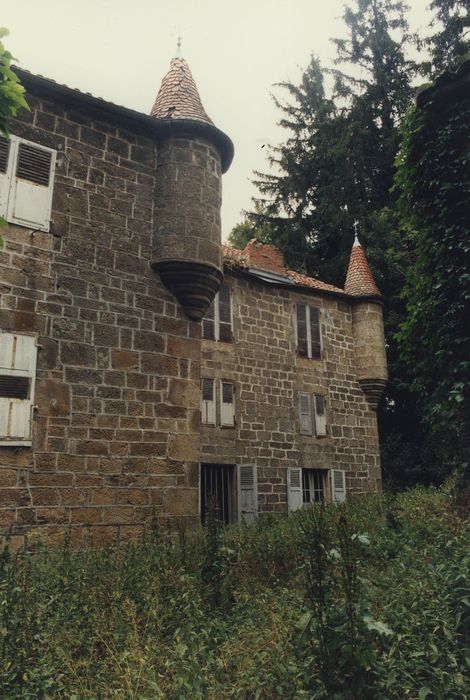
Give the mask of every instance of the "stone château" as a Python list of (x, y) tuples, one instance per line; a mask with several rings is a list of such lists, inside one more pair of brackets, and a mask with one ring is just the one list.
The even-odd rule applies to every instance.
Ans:
[(0, 139), (0, 213), (6, 220), (0, 259), (0, 531), (19, 545), (27, 538), (58, 544), (69, 527), (73, 544), (123, 542), (138, 537), (154, 513), (171, 524), (179, 520), (191, 527), (204, 520), (210, 500), (226, 523), (267, 513), (283, 513), (318, 500), (342, 500), (349, 494), (380, 489), (380, 459), (375, 408), (387, 378), (381, 298), (358, 240), (353, 247), (344, 290), (288, 269), (279, 250), (251, 240), (243, 252), (221, 245), (221, 179), (234, 157), (232, 142), (207, 117), (186, 61), (178, 57), (172, 61), (149, 117), (18, 69), (30, 107), (11, 122), (11, 139)]

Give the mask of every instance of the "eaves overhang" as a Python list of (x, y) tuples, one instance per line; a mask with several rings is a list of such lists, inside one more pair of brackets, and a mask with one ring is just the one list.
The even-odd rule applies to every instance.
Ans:
[(384, 298), (380, 295), (354, 296), (343, 292), (308, 286), (295, 283), (290, 284), (270, 278), (269, 280), (263, 275), (261, 275), (251, 269), (237, 267), (225, 264), (224, 271), (246, 279), (276, 288), (306, 294), (313, 296), (320, 296), (333, 298), (348, 302), (353, 305), (362, 302), (371, 302), (384, 306)]
[(176, 120), (153, 117), (116, 104), (58, 83), (54, 81), (32, 73), (24, 69), (14, 66), (14, 71), (18, 76), (21, 83), (30, 94), (46, 97), (53, 100), (59, 100), (72, 105), (77, 108), (85, 108), (90, 116), (98, 118), (107, 117), (112, 119), (114, 123), (127, 128), (158, 141), (174, 136), (192, 137), (196, 136), (205, 137), (213, 144), (220, 154), (223, 174), (227, 171), (233, 159), (234, 147), (230, 138), (223, 132), (212, 124), (197, 119), (180, 119)]

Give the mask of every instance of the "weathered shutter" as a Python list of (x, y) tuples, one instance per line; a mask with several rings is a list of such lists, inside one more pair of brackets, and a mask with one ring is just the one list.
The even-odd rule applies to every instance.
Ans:
[(289, 512), (302, 508), (303, 504), (302, 485), (302, 472), (301, 468), (287, 468), (287, 485), (288, 507)]
[(202, 322), (202, 337), (205, 339), (215, 340), (215, 304), (218, 298), (216, 297), (206, 312), (206, 314)]
[(302, 356), (308, 356), (307, 326), (307, 307), (303, 304), (297, 304), (296, 311), (296, 319), (297, 341), (298, 354)]
[(315, 431), (317, 436), (324, 436), (327, 434), (326, 425), (326, 414), (325, 397), (321, 395), (314, 395), (315, 419)]
[(41, 146), (19, 139), (16, 155), (16, 167), (12, 175), (10, 195), (8, 203), (7, 219), (12, 222), (46, 231), (49, 231), (56, 152), (52, 149)]
[(201, 396), (201, 423), (206, 424), (215, 425), (216, 421), (216, 409), (214, 391), (214, 379), (202, 379)]
[(300, 426), (300, 430), (301, 434), (312, 435), (312, 422), (311, 411), (310, 394), (301, 392), (298, 395), (299, 414)]
[(320, 319), (320, 315), (318, 307), (309, 307), (310, 323), (311, 352), (311, 358), (321, 358), (321, 342)]
[(0, 216), (6, 218), (7, 214), (11, 179), (11, 174), (12, 164), (14, 156), (15, 143), (12, 139), (8, 140), (0, 136)]
[(239, 514), (239, 518), (248, 522), (254, 521), (258, 514), (257, 472), (256, 466), (252, 465), (239, 465), (238, 470), (238, 492)]
[(32, 336), (21, 335), (0, 332), (0, 442), (7, 444), (28, 444), (31, 440), (31, 416), (34, 399), (37, 348), (36, 339)]
[(232, 383), (221, 381), (220, 386), (220, 410), (221, 426), (234, 426), (234, 388)]
[(232, 340), (232, 325), (231, 302), (231, 292), (230, 287), (227, 283), (222, 283), (219, 289), (218, 296), (218, 304), (219, 330), (218, 339), (222, 341), (229, 342)]
[(345, 470), (336, 470), (332, 469), (331, 472), (331, 484), (332, 500), (337, 502), (341, 502), (346, 500), (346, 485)]

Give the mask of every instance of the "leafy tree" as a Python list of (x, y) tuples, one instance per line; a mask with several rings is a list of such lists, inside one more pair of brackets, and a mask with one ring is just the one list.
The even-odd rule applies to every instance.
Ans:
[[(17, 75), (11, 69), (11, 63), (14, 59), (9, 51), (5, 49), (4, 45), (0, 40), (0, 136), (7, 137), (9, 136), (8, 126), (9, 120), (15, 116), (20, 108), (24, 108), (29, 109), (24, 97), (25, 90), (19, 82)], [(6, 28), (0, 28), (0, 39), (10, 34)], [(5, 220), (0, 216), (0, 226), (5, 225)], [(0, 249), (3, 245), (3, 241), (0, 235)]]
[(468, 464), (470, 457), (470, 431), (468, 423), (470, 412), (470, 362), (468, 352), (470, 345), (470, 248), (468, 238), (468, 224), (470, 217), (470, 97), (468, 89), (468, 75), (463, 75), (450, 89), (447, 80), (437, 81), (435, 87), (422, 95), (416, 108), (411, 110), (403, 130), (404, 137), (398, 162), (397, 183), (400, 190), (399, 203), (403, 226), (409, 234), (414, 262), (408, 273), (404, 296), (407, 306), (407, 315), (399, 335), (402, 357), (412, 370), (413, 384), (420, 405), (439, 447), (441, 459), (450, 466), (459, 462)]
[[(11, 69), (11, 64), (13, 57), (9, 51), (5, 48), (3, 43), (0, 40), (0, 135), (8, 136), (8, 121), (15, 116), (20, 108), (24, 108), (29, 109), (26, 101), (24, 97), (25, 90), (19, 81), (18, 77)], [(10, 34), (6, 28), (0, 28), (0, 39)]]
[[(248, 218), (246, 216), (243, 221), (238, 224), (233, 228), (228, 237), (228, 243), (232, 246), (241, 250), (243, 250), (249, 241), (254, 238), (260, 241), (266, 242), (270, 242), (273, 234), (272, 227), (268, 222), (261, 223), (258, 227)], [(258, 206), (257, 211), (261, 213)]]
[(447, 70), (455, 70), (465, 57), (469, 57), (470, 47), (470, 0), (431, 0), (430, 9), (434, 14), (430, 25), (435, 31), (430, 37), (418, 41), (418, 46), (426, 48), (430, 51), (430, 58), (421, 64), (420, 70), (423, 75), (430, 77), (434, 77), (441, 72)]

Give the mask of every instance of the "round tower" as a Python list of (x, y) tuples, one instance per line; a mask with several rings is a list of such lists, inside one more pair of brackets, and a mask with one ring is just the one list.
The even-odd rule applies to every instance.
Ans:
[(188, 317), (195, 320), (201, 319), (210, 305), (218, 289), (223, 276), (220, 215), (221, 201), (221, 175), (229, 168), (233, 155), (233, 145), (229, 138), (216, 128), (206, 113), (187, 63), (183, 58), (173, 58), (169, 71), (163, 80), (151, 113), (162, 125), (164, 135), (158, 144), (153, 246), (154, 256), (152, 266), (159, 274), (162, 281), (177, 298)]
[(385, 388), (388, 376), (385, 348), (383, 317), (382, 309), (383, 301), (380, 292), (375, 283), (364, 251), (356, 236), (352, 250), (344, 289), (347, 293), (355, 298), (352, 310), (353, 331), (357, 377), (360, 385), (371, 407), (375, 410)]

